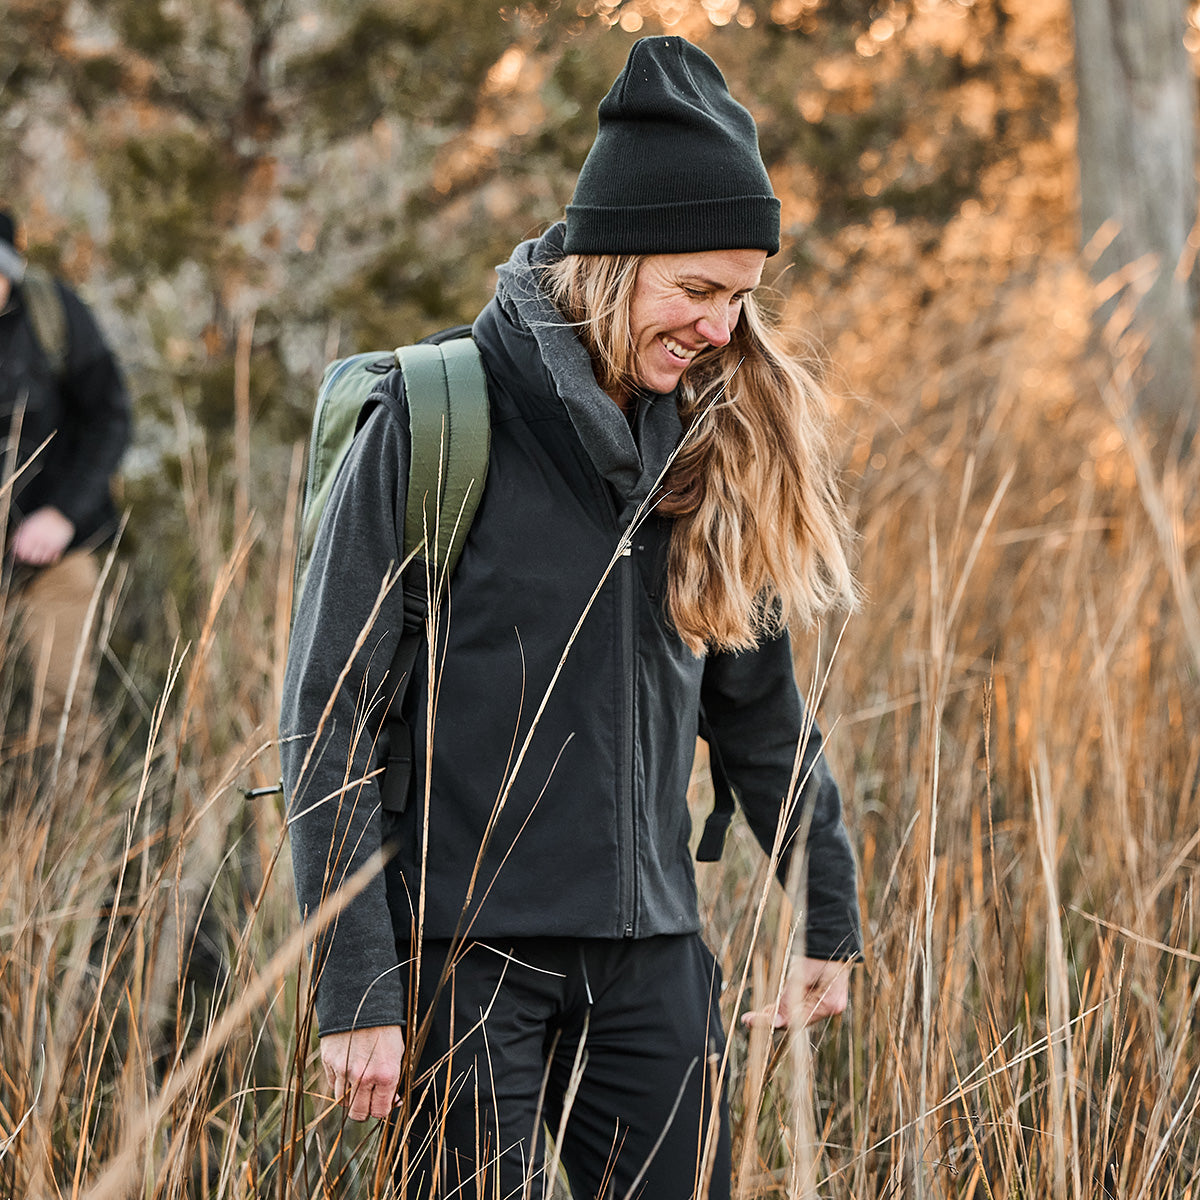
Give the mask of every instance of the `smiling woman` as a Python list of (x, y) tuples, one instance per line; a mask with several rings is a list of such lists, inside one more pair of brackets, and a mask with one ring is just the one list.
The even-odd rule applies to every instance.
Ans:
[(327, 1080), (354, 1118), (395, 1116), (396, 1185), (407, 1196), (512, 1196), (544, 1191), (547, 1124), (576, 1196), (729, 1197), (730, 1145), (718, 968), (700, 937), (687, 791), (700, 724), (785, 887), (803, 877), (801, 949), (777, 1009), (742, 1019), (803, 1023), (841, 1012), (861, 942), (853, 859), (836, 788), (795, 684), (787, 623), (855, 599), (846, 553), (847, 530), (827, 447), (825, 396), (759, 315), (753, 294), (779, 241), (779, 209), (759, 154), (754, 124), (708, 56), (678, 37), (640, 40), (608, 96), (566, 220), (514, 251), (472, 332), (487, 374), (492, 436), (487, 481), (452, 584), (453, 614), (408, 689), (415, 785), (399, 805), (381, 796), (377, 777), (393, 748), (360, 699), (394, 690), (379, 668), (392, 660), (405, 602), (394, 576), (410, 454), (403, 377), (384, 377), (325, 508), (288, 651), (282, 748), (300, 905), (311, 913), (377, 851), (386, 851), (385, 870), (345, 907), (319, 947), (318, 1012)]

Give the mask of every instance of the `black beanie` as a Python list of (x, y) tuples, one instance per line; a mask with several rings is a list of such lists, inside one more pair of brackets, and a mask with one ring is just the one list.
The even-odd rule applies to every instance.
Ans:
[(648, 37), (635, 43), (623, 70), (600, 105), (598, 134), (580, 172), (572, 203), (566, 208), (565, 254), (645, 254), (759, 248), (772, 255), (779, 250), (780, 208), (759, 152), (756, 127), (750, 113), (731, 96), (718, 66), (702, 51), (680, 37)]

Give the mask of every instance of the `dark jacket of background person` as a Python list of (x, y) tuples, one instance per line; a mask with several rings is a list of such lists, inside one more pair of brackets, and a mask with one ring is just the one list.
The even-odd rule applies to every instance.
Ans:
[(0, 315), (0, 445), (6, 449), (17, 418), (21, 421), (17, 466), (23, 465), (48, 436), (54, 436), (15, 484), (9, 526), (43, 506), (58, 508), (76, 527), (70, 548), (96, 545), (116, 529), (117, 516), (110, 492), (110, 482), (129, 440), (131, 422), (129, 397), (121, 372), (89, 309), (70, 287), (58, 281), (54, 282), (65, 307), (69, 350), (63, 374), (57, 377), (34, 332), (20, 284), (14, 284), (9, 302)]
[[(386, 759), (387, 746), (376, 740), (388, 667), (401, 623), (401, 588), (392, 588), (339, 691), (305, 777), (299, 775), (309, 744), (388, 570), (399, 561), (409, 444), (401, 381), (392, 373), (340, 473), (322, 525), (298, 609), (285, 680), (283, 761), (297, 890), (302, 910), (316, 911), (328, 873), (335, 886), (387, 840), (395, 856), (343, 914), (327, 942), (316, 1007), (322, 1033), (403, 1021), (403, 970), (384, 970), (416, 924), (424, 888), (424, 935), (628, 937), (691, 933), (699, 928), (686, 796), (702, 699), (751, 828), (769, 851), (805, 723), (786, 635), (751, 653), (693, 656), (664, 617), (668, 520), (648, 512), (596, 597), (565, 662), (477, 872), (475, 866), (483, 831), (582, 611), (682, 433), (673, 396), (640, 398), (632, 424), (596, 384), (588, 354), (533, 281), (531, 262), (561, 251), (561, 225), (538, 243), (524, 243), (501, 271), (498, 293), (473, 327), (488, 375), (493, 437), (487, 486), (452, 585), (433, 739), (426, 875), (423, 880), (425, 707), (430, 691), (423, 658), (408, 694), (419, 772), (412, 799), (402, 814), (380, 813), (377, 778), (356, 784)], [(861, 948), (854, 868), (838, 795), (813, 728), (799, 770), (805, 807), (789, 820), (789, 835), (808, 823), (807, 954), (824, 959), (854, 959)]]

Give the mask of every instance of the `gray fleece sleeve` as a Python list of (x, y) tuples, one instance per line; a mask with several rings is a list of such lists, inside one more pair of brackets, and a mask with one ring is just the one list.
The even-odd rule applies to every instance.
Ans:
[[(296, 890), (302, 916), (312, 918), (321, 903), (382, 847), (379, 782), (369, 777), (375, 757), (373, 744), (386, 704), (386, 676), (403, 624), (403, 596), (396, 582), (371, 619), (380, 589), (401, 561), (409, 443), (408, 429), (382, 404), (370, 414), (343, 461), (321, 521), (308, 573), (297, 607), (286, 666), (281, 717), (281, 756)], [(318, 971), (316, 1010), (321, 1034), (402, 1022), (404, 998), (383, 874), (378, 873), (316, 941)]]
[[(713, 653), (706, 663), (703, 687), (704, 707), (732, 787), (759, 843), (769, 854), (781, 819), (786, 821), (785, 838), (777, 876), (786, 886), (792, 858), (806, 827), (807, 905), (804, 912), (806, 952), (812, 958), (853, 961), (861, 956), (862, 937), (857, 894), (857, 867), (843, 820), (840, 794), (822, 752), (822, 735), (815, 722), (808, 721), (795, 679), (789, 636), (785, 634), (747, 653)], [(797, 803), (787, 806), (797, 751), (804, 739), (797, 778)]]

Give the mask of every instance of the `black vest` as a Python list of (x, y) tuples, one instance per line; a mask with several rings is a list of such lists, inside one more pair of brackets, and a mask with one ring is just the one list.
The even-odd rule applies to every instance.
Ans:
[[(475, 936), (569, 935), (613, 938), (694, 931), (698, 926), (687, 792), (693, 759), (704, 660), (693, 655), (665, 620), (664, 597), (669, 519), (650, 514), (621, 554), (620, 502), (592, 465), (560, 400), (532, 386), (533, 337), (508, 328), (501, 337), (486, 313), (474, 329), (487, 368), (492, 412), (492, 447), (487, 485), (453, 580), (439, 662), (432, 750), (434, 767), (429, 832), (426, 934), (444, 938), (458, 930), (473, 875), (469, 916)], [(388, 891), (397, 929), (407, 928), (420, 874), (429, 678), (422, 660), (407, 697), (416, 736), (417, 800), (402, 815), (385, 814), (385, 828), (397, 848)], [(477, 871), (476, 854), (489, 823), (494, 828)], [(394, 375), (387, 382), (394, 402), (402, 385)]]

